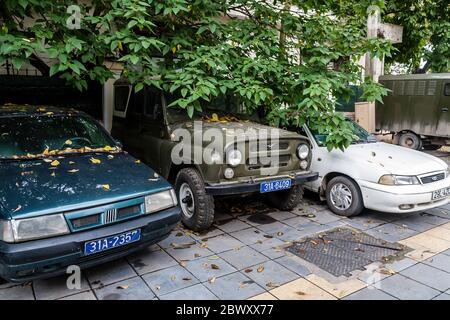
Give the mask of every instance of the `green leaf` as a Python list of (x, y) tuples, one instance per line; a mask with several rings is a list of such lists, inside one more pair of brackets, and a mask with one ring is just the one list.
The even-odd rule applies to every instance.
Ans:
[(193, 116), (194, 111), (194, 107), (192, 105), (188, 105), (190, 106), (187, 106), (187, 112), (189, 117), (192, 118)]

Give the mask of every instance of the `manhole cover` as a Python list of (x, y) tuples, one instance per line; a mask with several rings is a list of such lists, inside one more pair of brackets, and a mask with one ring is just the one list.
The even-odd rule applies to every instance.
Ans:
[(287, 248), (288, 251), (303, 259), (336, 276), (340, 276), (344, 275), (349, 276), (352, 271), (357, 270), (363, 270), (363, 267), (373, 262), (378, 261), (391, 256), (401, 256), (407, 251), (406, 247), (396, 243), (390, 243), (386, 241), (375, 238), (367, 234), (344, 228), (339, 228), (306, 239), (301, 242), (296, 242)]

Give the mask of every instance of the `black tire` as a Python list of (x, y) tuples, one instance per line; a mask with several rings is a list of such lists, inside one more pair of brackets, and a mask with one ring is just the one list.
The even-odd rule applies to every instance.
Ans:
[[(358, 215), (364, 210), (364, 205), (362, 195), (359, 186), (352, 180), (344, 176), (337, 176), (330, 180), (326, 188), (326, 198), (327, 204), (330, 210), (334, 213), (341, 216), (349, 217)], [(351, 193), (351, 199), (349, 202), (351, 203), (349, 207), (339, 207), (339, 202), (334, 203), (334, 201), (331, 194), (334, 187), (339, 188), (339, 185), (345, 186), (344, 191)]]
[[(175, 188), (180, 207), (182, 208), (182, 221), (185, 226), (195, 231), (200, 231), (208, 229), (212, 224), (214, 220), (214, 198), (206, 193), (205, 186), (202, 177), (195, 168), (185, 168), (178, 172), (175, 183)], [(183, 210), (184, 206), (181, 204), (189, 200), (180, 199), (180, 188), (186, 184), (192, 192), (193, 200), (193, 208), (192, 215), (188, 214), (190, 212), (186, 209)], [(185, 190), (186, 186), (183, 187)]]
[(280, 191), (274, 192), (267, 194), (267, 199), (269, 204), (274, 207), (282, 211), (289, 211), (295, 208), (303, 198), (303, 189), (300, 185), (296, 185), (291, 188), (287, 190)]
[(412, 149), (417, 150), (421, 150), (423, 145), (421, 138), (419, 136), (412, 132), (405, 132), (407, 133), (402, 133), (399, 138), (398, 143), (401, 146)]

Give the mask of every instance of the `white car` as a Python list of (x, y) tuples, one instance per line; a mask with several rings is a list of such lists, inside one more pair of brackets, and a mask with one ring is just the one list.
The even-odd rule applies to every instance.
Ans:
[(353, 121), (354, 133), (360, 139), (354, 141), (344, 152), (338, 149), (333, 149), (330, 153), (323, 144), (327, 136), (314, 132), (304, 125), (302, 132), (310, 138), (312, 147), (312, 159), (311, 170), (319, 173), (319, 180), (307, 183), (306, 188), (319, 193), (322, 199), (327, 201), (329, 209), (340, 216), (352, 216), (360, 214), (364, 208), (382, 212), (397, 213), (403, 213), (421, 211), (447, 204), (450, 199), (450, 173), (448, 165), (440, 159), (425, 153), (386, 143), (380, 142)]

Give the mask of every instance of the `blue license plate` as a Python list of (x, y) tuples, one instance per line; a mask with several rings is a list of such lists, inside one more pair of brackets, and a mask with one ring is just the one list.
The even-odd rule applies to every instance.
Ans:
[(290, 189), (292, 185), (292, 180), (290, 179), (282, 179), (284, 180), (279, 180), (268, 182), (262, 182), (260, 185), (260, 193), (265, 193), (277, 191), (281, 190)]
[(135, 230), (129, 231), (124, 233), (104, 238), (91, 241), (85, 243), (84, 247), (84, 251), (85, 255), (95, 254), (96, 253), (101, 252), (132, 243), (140, 240), (141, 236), (141, 232), (140, 228)]

